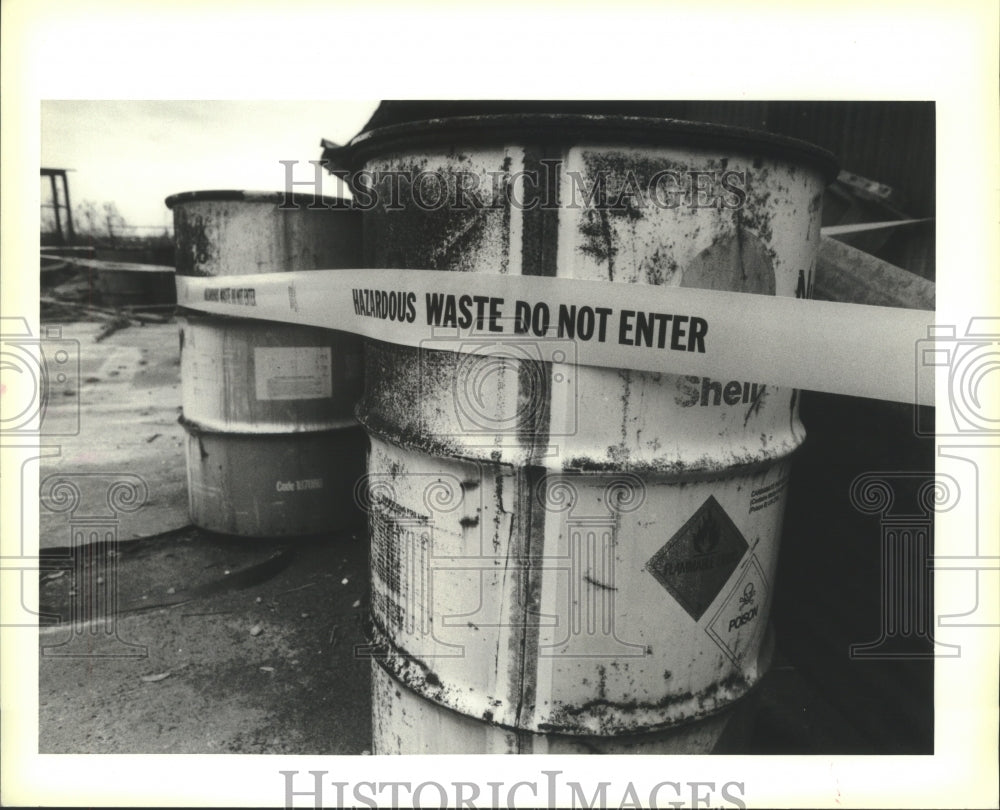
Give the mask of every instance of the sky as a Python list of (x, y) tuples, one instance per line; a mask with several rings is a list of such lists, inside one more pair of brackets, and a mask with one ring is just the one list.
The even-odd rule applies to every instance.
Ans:
[[(163, 202), (168, 195), (183, 191), (213, 189), (282, 190), (285, 182), (285, 168), (278, 160), (297, 160), (303, 163), (294, 180), (311, 179), (313, 170), (305, 161), (320, 159), (322, 138), (343, 143), (358, 132), (378, 105), (378, 101), (142, 100), (42, 100), (40, 110), (41, 167), (68, 169), (70, 200), (75, 210), (84, 201), (93, 201), (100, 210), (105, 202), (113, 202), (128, 225), (164, 227), (172, 224), (172, 215)], [(330, 177), (324, 193), (336, 193), (335, 178)]]

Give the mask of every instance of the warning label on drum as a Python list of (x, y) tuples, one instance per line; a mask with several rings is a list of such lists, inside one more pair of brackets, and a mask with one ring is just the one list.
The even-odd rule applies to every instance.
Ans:
[(788, 482), (788, 476), (785, 476), (777, 481), (765, 486), (755, 489), (751, 493), (750, 502), (748, 510), (751, 513), (764, 509), (779, 502), (784, 492)]
[(254, 351), (256, 399), (261, 400), (289, 400), (325, 398), (332, 396), (332, 364), (331, 347), (257, 347)]
[(370, 512), (371, 533), (372, 616), (384, 629), (421, 634), (430, 634), (430, 531), (427, 517), (418, 514), (384, 496), (375, 496)]
[(735, 664), (740, 664), (748, 651), (758, 649), (760, 637), (766, 626), (767, 615), (766, 610), (769, 588), (764, 573), (756, 556), (752, 556), (749, 563), (706, 628), (708, 634)]
[(724, 587), (748, 548), (748, 544), (738, 528), (714, 497), (710, 496), (688, 520), (646, 564), (646, 568), (682, 606), (695, 621), (699, 620)]

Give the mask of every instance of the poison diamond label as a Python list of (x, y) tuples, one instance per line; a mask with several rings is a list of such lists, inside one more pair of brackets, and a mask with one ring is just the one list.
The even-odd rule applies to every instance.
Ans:
[(688, 520), (646, 564), (646, 568), (682, 606), (695, 621), (699, 620), (724, 587), (748, 548), (748, 543), (731, 519), (714, 497), (710, 496)]
[(707, 632), (733, 662), (739, 664), (747, 651), (759, 648), (759, 639), (766, 626), (766, 607), (769, 589), (765, 576), (756, 556), (752, 556), (751, 560), (709, 623)]

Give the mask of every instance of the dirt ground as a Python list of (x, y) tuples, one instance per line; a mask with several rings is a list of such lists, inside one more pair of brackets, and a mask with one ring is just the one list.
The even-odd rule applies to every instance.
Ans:
[[(59, 322), (59, 339), (79, 349), (79, 371), (52, 392), (44, 419), (55, 432), (79, 431), (53, 440), (60, 452), (41, 463), (40, 549), (43, 561), (40, 582), (39, 750), (43, 753), (360, 753), (370, 747), (369, 660), (354, 653), (363, 642), (360, 620), (367, 605), (367, 547), (365, 537), (333, 527), (330, 535), (290, 542), (229, 538), (204, 532), (189, 524), (180, 409), (178, 331), (176, 322), (123, 327), (99, 341), (103, 321)], [(109, 519), (105, 494), (116, 481), (140, 481), (146, 493), (140, 508), (116, 511)], [(96, 515), (114, 530), (114, 542), (73, 544), (74, 529)], [(64, 512), (45, 493), (61, 479), (79, 487), (79, 504)]]
[[(235, 753), (358, 754), (370, 747), (368, 660), (354, 653), (364, 643), (361, 624), (366, 595), (366, 554), (358, 537), (330, 536), (290, 545), (261, 544), (248, 547), (189, 529), (133, 542), (120, 546), (117, 571), (124, 611), (117, 620), (92, 622), (79, 633), (62, 624), (41, 633), (39, 748), (42, 753)], [(43, 609), (62, 615), (69, 607), (70, 571), (43, 584)]]
[[(79, 372), (52, 389), (45, 418), (48, 425), (63, 428), (51, 442), (59, 454), (42, 457), (40, 610), (39, 747), (40, 753), (120, 753), (361, 754), (371, 751), (370, 660), (363, 655), (363, 619), (368, 608), (367, 538), (361, 530), (335, 525), (329, 535), (298, 541), (232, 539), (206, 533), (189, 524), (180, 409), (179, 356), (176, 321), (125, 325), (100, 339), (106, 320), (64, 320), (54, 325), (79, 354)], [(783, 642), (779, 620), (779, 656), (758, 690), (756, 715), (730, 753), (786, 754), (867, 752), (877, 747), (866, 729), (837, 698), (821, 653)], [(107, 488), (120, 480), (141, 481), (146, 493), (140, 507), (120, 510), (108, 518)], [(63, 477), (77, 482), (81, 502), (71, 510), (49, 508), (45, 488)], [(111, 542), (74, 543), (74, 532), (95, 514), (111, 532)], [(905, 750), (906, 727), (880, 750)]]

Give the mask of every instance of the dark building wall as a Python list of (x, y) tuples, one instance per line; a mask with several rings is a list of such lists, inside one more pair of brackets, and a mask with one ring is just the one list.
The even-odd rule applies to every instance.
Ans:
[(446, 100), (442, 101), (384, 101), (363, 129), (367, 130), (396, 123), (441, 117), (522, 112), (623, 114), (678, 118), (759, 129), (803, 139), (828, 149), (838, 157), (842, 169), (888, 185), (902, 194), (903, 211), (917, 218), (934, 216), (935, 114), (934, 102), (852, 101), (628, 101)]

